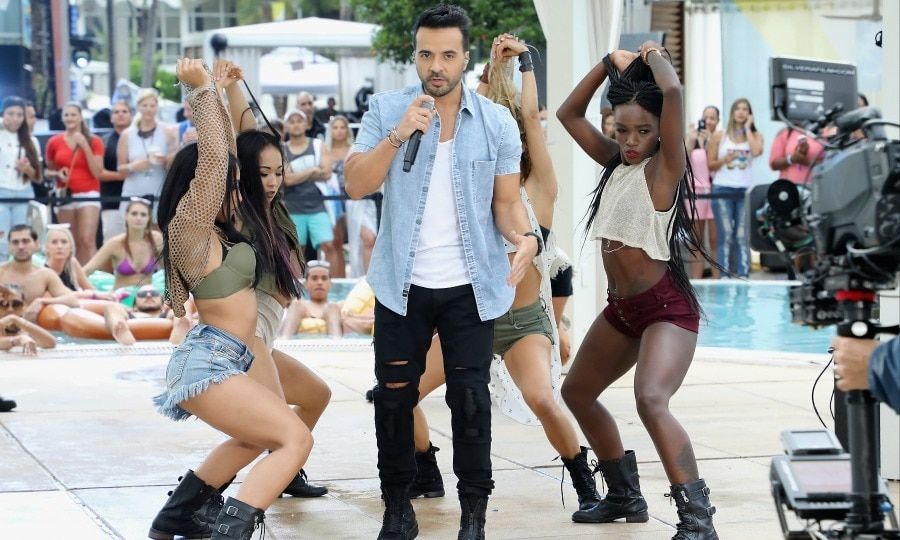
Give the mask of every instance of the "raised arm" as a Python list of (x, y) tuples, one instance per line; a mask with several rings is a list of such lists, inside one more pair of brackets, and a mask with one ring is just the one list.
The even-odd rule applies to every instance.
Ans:
[(200, 60), (184, 59), (179, 61), (180, 72), (178, 77), (191, 89), (188, 95), (188, 100), (195, 112), (194, 121), (198, 134), (198, 162), (194, 177), (186, 193), (179, 203), (173, 221), (190, 221), (192, 225), (212, 230), (215, 220), (221, 209), (226, 189), (226, 180), (228, 172), (229, 153), (236, 154), (234, 136), (225, 109), (205, 67)]
[(370, 108), (364, 115), (357, 139), (345, 163), (346, 191), (351, 198), (358, 199), (379, 189), (384, 182), (394, 158), (402, 145), (408, 140), (412, 133), (419, 130), (427, 134), (434, 112), (421, 106), (424, 101), (434, 101), (431, 96), (421, 95), (414, 100), (400, 121), (396, 126), (383, 126), (378, 103), (378, 96), (373, 96), (370, 100)]
[[(537, 188), (537, 195), (552, 207), (557, 197), (558, 189), (557, 181), (550, 156), (544, 136), (544, 131), (540, 119), (537, 85), (533, 69), (527, 69), (522, 72), (521, 107), (520, 113), (522, 118), (528, 155), (531, 162), (530, 178), (535, 181), (529, 185)], [(528, 47), (510, 34), (503, 34), (496, 39), (492, 52), (492, 57), (497, 61), (504, 61), (508, 62), (510, 57), (522, 55), (529, 52)]]
[(750, 147), (752, 157), (757, 157), (763, 154), (764, 148), (764, 138), (763, 133), (755, 129), (753, 115), (750, 114), (745, 125), (748, 143)]
[(664, 183), (659, 193), (651, 193), (656, 207), (666, 209), (672, 205), (672, 193), (679, 184), (686, 170), (686, 156), (683, 135), (685, 129), (683, 117), (682, 87), (677, 74), (670, 61), (664, 57), (662, 48), (654, 42), (648, 41), (641, 46), (641, 58), (650, 68), (656, 83), (663, 95), (663, 103), (660, 118), (660, 147), (657, 171), (658, 178)]
[(238, 133), (256, 128), (256, 122), (245, 95), (237, 82), (244, 78), (242, 70), (236, 63), (222, 59), (217, 59), (214, 64), (213, 71), (214, 78), (217, 88), (224, 89), (228, 102), (228, 109), (234, 131)]
[[(602, 165), (607, 164), (614, 155), (620, 151), (616, 142), (607, 137), (584, 116), (594, 94), (608, 76), (604, 63), (600, 62), (582, 79), (558, 109), (556, 115), (563, 126), (581, 148), (596, 162)], [(611, 56), (616, 55), (625, 57), (623, 53), (632, 55), (632, 59), (636, 54), (625, 51), (614, 51)]]

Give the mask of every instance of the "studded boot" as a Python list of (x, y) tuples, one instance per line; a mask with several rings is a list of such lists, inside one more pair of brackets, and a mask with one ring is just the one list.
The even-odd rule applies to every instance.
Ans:
[(250, 540), (256, 529), (262, 527), (265, 535), (264, 511), (229, 496), (225, 502), (214, 524), (211, 540)]
[(679, 522), (676, 527), (677, 532), (672, 540), (719, 540), (714, 527), (712, 517), (715, 513), (716, 509), (711, 503), (708, 496), (710, 492), (703, 479), (685, 484), (677, 484), (670, 487), (670, 496), (676, 503)]

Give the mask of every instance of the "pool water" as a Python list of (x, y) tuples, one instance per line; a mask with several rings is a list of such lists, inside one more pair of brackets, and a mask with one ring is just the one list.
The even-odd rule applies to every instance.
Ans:
[(835, 332), (834, 327), (828, 327), (816, 330), (791, 323), (791, 315), (789, 307), (789, 283), (776, 283), (726, 281), (697, 281), (693, 282), (706, 317), (701, 323), (698, 346), (723, 347), (742, 349), (808, 353), (825, 353)]

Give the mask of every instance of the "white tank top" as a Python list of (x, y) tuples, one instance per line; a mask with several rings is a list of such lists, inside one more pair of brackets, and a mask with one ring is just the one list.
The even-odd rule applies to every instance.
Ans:
[[(139, 136), (137, 127), (133, 126), (127, 129), (127, 139), (128, 163), (144, 159), (149, 159), (152, 154), (167, 155), (169, 151), (166, 134), (167, 126), (157, 121), (157, 126), (149, 137), (143, 138)], [(145, 171), (128, 174), (124, 180), (122, 190), (122, 197), (152, 195), (158, 198), (166, 175), (165, 165), (155, 164)]]
[(470, 283), (460, 227), (452, 177), (453, 139), (443, 142), (439, 142), (435, 156), (419, 233), (411, 279), (411, 284), (430, 289), (437, 289), (453, 287)]
[(633, 165), (619, 165), (613, 172), (604, 189), (593, 225), (592, 235), (595, 240), (601, 238), (619, 242), (630, 247), (642, 249), (652, 259), (666, 261), (670, 259), (669, 242), (674, 224), (675, 202), (667, 211), (656, 211), (647, 184), (644, 169), (650, 157), (640, 163)]
[(738, 155), (736, 159), (720, 167), (715, 173), (714, 184), (718, 186), (736, 188), (748, 188), (753, 185), (752, 158), (749, 142), (736, 143), (730, 140), (725, 131), (718, 149), (718, 160), (723, 159), (730, 149)]

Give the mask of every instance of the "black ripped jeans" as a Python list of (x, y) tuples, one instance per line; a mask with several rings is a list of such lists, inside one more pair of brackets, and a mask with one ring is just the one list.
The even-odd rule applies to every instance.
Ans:
[[(411, 484), (416, 471), (412, 410), (418, 399), (418, 386), (435, 328), (440, 336), (443, 351), (446, 380), (446, 401), (452, 412), (453, 450), (453, 467), (458, 479), (457, 489), (460, 495), (488, 496), (493, 488), (490, 454), (491, 434), (491, 406), (488, 388), (490, 362), (492, 358), (493, 321), (480, 321), (472, 287), (467, 285), (443, 289), (428, 289), (412, 285), (409, 292), (407, 315), (402, 316), (376, 302), (374, 332), (375, 354), (375, 372), (378, 382), (374, 400), (379, 475), (383, 486), (401, 486)], [(389, 388), (387, 383), (409, 383), (403, 388)]]

